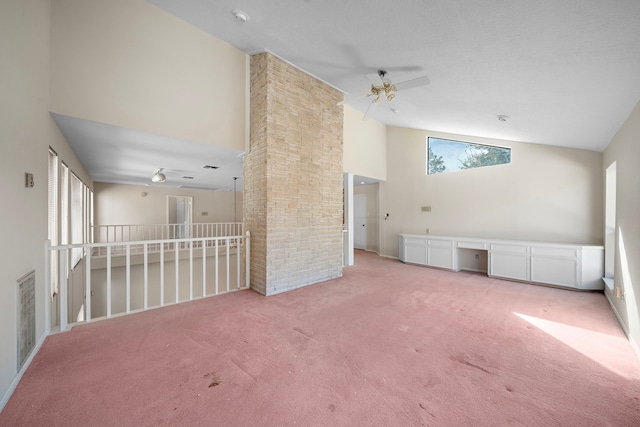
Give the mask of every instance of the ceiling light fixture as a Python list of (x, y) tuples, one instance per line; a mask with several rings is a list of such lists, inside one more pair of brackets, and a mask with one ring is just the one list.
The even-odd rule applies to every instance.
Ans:
[(161, 168), (156, 171), (156, 172), (152, 177), (151, 181), (155, 183), (161, 183), (166, 181), (166, 177), (162, 172), (163, 168)]
[(237, 9), (232, 9), (232, 13), (237, 21), (241, 23), (245, 23), (246, 22), (250, 19), (249, 15), (242, 11)]

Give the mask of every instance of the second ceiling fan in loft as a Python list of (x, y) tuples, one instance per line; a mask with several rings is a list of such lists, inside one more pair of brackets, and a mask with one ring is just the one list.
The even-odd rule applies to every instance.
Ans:
[[(383, 102), (388, 103), (388, 108), (394, 112), (399, 112), (395, 99), (396, 97), (396, 92), (415, 88), (428, 85), (430, 82), (429, 78), (425, 76), (397, 83), (393, 83), (387, 76), (386, 70), (378, 70), (376, 74), (369, 74), (367, 77), (371, 83), (370, 91), (363, 96), (368, 98), (373, 97), (369, 103), (362, 119), (366, 120), (373, 108)], [(339, 103), (339, 105), (344, 104), (347, 100)]]

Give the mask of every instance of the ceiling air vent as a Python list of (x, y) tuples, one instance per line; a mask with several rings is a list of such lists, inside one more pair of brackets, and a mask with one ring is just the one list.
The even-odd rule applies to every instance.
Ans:
[(188, 179), (192, 180), (195, 178), (192, 176), (185, 176), (181, 177), (184, 179)]

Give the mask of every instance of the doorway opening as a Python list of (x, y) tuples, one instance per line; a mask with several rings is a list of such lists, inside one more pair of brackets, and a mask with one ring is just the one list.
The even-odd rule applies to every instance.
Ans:
[(367, 250), (367, 196), (364, 194), (356, 194), (353, 199), (354, 201), (354, 249)]
[(192, 196), (167, 196), (167, 222), (169, 225), (169, 238), (176, 239), (188, 238), (191, 237), (192, 213)]

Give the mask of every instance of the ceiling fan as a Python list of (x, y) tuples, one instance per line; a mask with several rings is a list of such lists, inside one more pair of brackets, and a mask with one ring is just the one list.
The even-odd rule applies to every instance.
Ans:
[[(363, 120), (366, 120), (372, 108), (379, 104), (385, 99), (390, 103), (396, 98), (396, 92), (400, 91), (428, 85), (430, 82), (429, 78), (425, 76), (393, 84), (387, 76), (387, 71), (383, 70), (378, 70), (376, 74), (370, 74), (366, 76), (371, 81), (371, 86), (368, 93), (363, 96), (368, 97), (373, 97), (364, 114)], [(391, 111), (396, 112), (400, 112), (395, 106), (391, 105)], [(348, 101), (339, 102), (338, 105), (341, 105)]]

